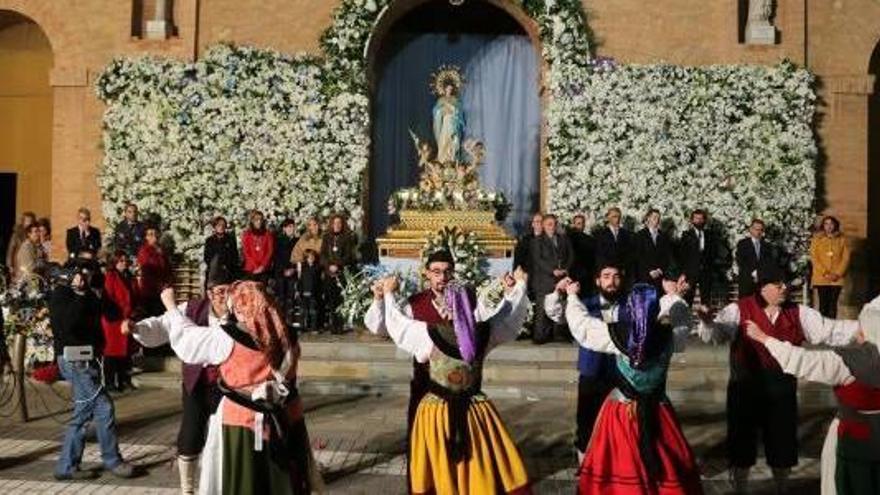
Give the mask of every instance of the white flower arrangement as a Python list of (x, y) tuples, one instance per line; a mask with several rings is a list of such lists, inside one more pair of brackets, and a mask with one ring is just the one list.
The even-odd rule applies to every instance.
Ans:
[(426, 242), (422, 250), (421, 265), (424, 266), (432, 253), (444, 250), (449, 251), (455, 263), (455, 275), (458, 280), (474, 286), (480, 286), (488, 277), (488, 262), (485, 251), (479, 243), (477, 234), (473, 231), (465, 232), (458, 227), (444, 227)]
[[(106, 217), (112, 226), (119, 218), (123, 201), (132, 200), (165, 221), (179, 249), (191, 260), (197, 259), (208, 218), (218, 213), (233, 215), (258, 207), (272, 220), (289, 213), (297, 222), (310, 215), (346, 209), (354, 229), (362, 222), (363, 175), (369, 160), (369, 124), (366, 46), (376, 23), (392, 0), (342, 0), (321, 40), (324, 57), (286, 56), (273, 51), (222, 45), (211, 49), (202, 60), (191, 64), (154, 58), (117, 60), (109, 65), (97, 82), (98, 95), (107, 105), (104, 121), (104, 158), (99, 177)], [(787, 63), (774, 67), (736, 65), (693, 68), (666, 65), (625, 66), (591, 56), (591, 35), (579, 0), (512, 0), (537, 22), (546, 69), (549, 208), (565, 216), (580, 211), (599, 214), (612, 204), (637, 217), (652, 205), (680, 225), (691, 208), (707, 207), (733, 240), (751, 216), (761, 216), (787, 251), (803, 261), (814, 200), (816, 144), (812, 129), (815, 100), (812, 75)], [(408, 193), (389, 200), (396, 207), (405, 202), (433, 207), (458, 198), (412, 196)], [(505, 202), (503, 198), (479, 198), (482, 204)], [(233, 225), (240, 228), (245, 219), (233, 216)]]
[(584, 211), (600, 218), (608, 206), (620, 206), (626, 214), (639, 218), (652, 206), (678, 226), (686, 224), (690, 210), (700, 207), (708, 209), (713, 218), (725, 228), (731, 246), (743, 234), (750, 219), (757, 216), (767, 221), (770, 236), (792, 255), (796, 269), (802, 265), (809, 240), (815, 192), (815, 162), (817, 151), (812, 126), (815, 102), (812, 75), (788, 62), (774, 67), (742, 66), (683, 67), (671, 66), (616, 66), (603, 59), (593, 68), (572, 68), (555, 84), (549, 109), (550, 205), (562, 216)]

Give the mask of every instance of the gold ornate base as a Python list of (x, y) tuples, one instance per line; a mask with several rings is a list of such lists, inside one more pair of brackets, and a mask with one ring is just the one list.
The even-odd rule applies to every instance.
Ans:
[(494, 211), (467, 211), (445, 210), (431, 211), (401, 210), (400, 215), (400, 223), (389, 228), (385, 235), (376, 239), (380, 256), (404, 258), (420, 258), (423, 245), (440, 230), (445, 227), (457, 227), (467, 232), (472, 231), (477, 234), (479, 242), (490, 258), (509, 258), (513, 256), (513, 250), (517, 241), (495, 222)]

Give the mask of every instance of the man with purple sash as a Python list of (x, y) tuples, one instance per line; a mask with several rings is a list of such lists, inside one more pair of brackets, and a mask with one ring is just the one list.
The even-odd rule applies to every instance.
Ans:
[[(195, 478), (196, 464), (207, 439), (208, 420), (216, 408), (220, 397), (216, 384), (218, 373), (217, 366), (182, 363), (183, 389), (182, 393), (183, 411), (177, 442), (178, 454), (178, 464), (182, 494), (191, 494), (195, 492)], [(227, 317), (227, 291), (233, 279), (225, 266), (216, 255), (208, 267), (206, 286), (208, 291), (205, 297), (191, 300), (179, 306), (180, 310), (199, 327), (215, 327), (219, 329)], [(138, 332), (133, 335), (140, 340), (158, 332), (167, 332), (170, 324), (165, 315), (146, 319), (137, 323)]]

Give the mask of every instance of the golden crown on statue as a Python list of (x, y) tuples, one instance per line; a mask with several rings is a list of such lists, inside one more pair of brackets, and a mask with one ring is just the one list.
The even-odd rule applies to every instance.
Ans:
[(452, 65), (441, 65), (435, 72), (431, 74), (430, 85), (433, 93), (437, 96), (444, 96), (446, 87), (452, 87), (455, 94), (459, 93), (460, 89), (465, 83), (465, 79), (459, 67)]

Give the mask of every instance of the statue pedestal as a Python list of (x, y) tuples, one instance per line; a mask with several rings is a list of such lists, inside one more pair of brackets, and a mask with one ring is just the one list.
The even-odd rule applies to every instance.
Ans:
[(150, 20), (146, 22), (146, 39), (163, 40), (167, 39), (170, 33), (170, 24), (164, 20)]
[(420, 259), (422, 249), (427, 241), (444, 227), (458, 227), (466, 232), (476, 232), (479, 243), (489, 258), (512, 258), (516, 240), (495, 222), (494, 211), (467, 211), (445, 210), (432, 211), (402, 210), (400, 214), (400, 224), (391, 227), (382, 237), (376, 239), (380, 257)]
[(774, 45), (776, 42), (776, 31), (775, 27), (768, 23), (751, 23), (746, 27), (745, 40), (747, 44), (758, 45)]

